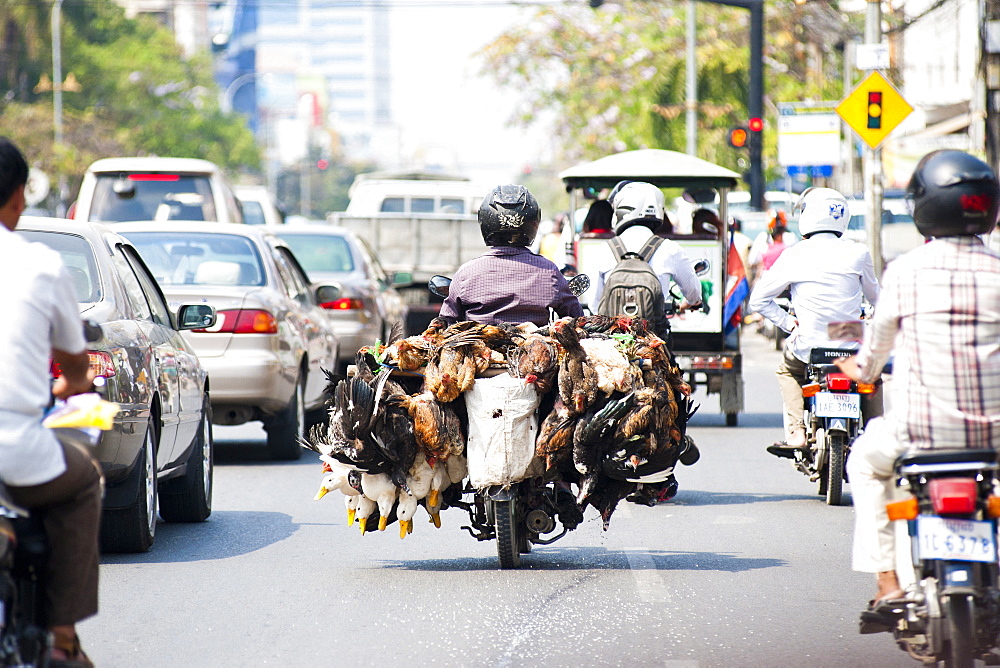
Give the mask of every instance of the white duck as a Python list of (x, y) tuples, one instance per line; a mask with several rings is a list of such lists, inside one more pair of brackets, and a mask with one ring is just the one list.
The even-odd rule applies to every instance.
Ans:
[(427, 497), (432, 488), (433, 470), (423, 455), (418, 453), (406, 476), (406, 481), (409, 491), (399, 490), (399, 504), (397, 508), (397, 517), (400, 522), (400, 535), (402, 539), (413, 530), (412, 518), (416, 510), (419, 500)]
[(366, 532), (368, 519), (377, 506), (375, 501), (362, 494), (357, 497), (356, 509), (359, 527), (360, 531), (363, 536)]
[(379, 530), (384, 531), (387, 525), (389, 515), (397, 499), (399, 490), (387, 474), (366, 474), (361, 475), (361, 485), (364, 496), (376, 502), (379, 509)]

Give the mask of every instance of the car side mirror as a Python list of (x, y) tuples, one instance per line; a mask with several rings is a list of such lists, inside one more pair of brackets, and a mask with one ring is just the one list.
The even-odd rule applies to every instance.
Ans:
[(177, 329), (182, 330), (205, 329), (213, 326), (216, 322), (216, 311), (213, 306), (206, 304), (186, 304), (179, 307), (177, 318), (178, 325)]
[(395, 272), (391, 278), (391, 283), (392, 287), (402, 287), (410, 285), (413, 283), (413, 274), (410, 272)]
[(694, 271), (697, 276), (702, 276), (708, 273), (710, 266), (710, 262), (706, 259), (703, 258), (698, 260), (693, 263), (693, 267)]
[(591, 284), (588, 274), (578, 274), (568, 279), (568, 285), (570, 290), (573, 295), (578, 297), (588, 290)]
[(339, 299), (343, 291), (339, 284), (321, 284), (315, 288), (315, 295), (317, 304), (324, 308), (331, 308), (331, 304)]

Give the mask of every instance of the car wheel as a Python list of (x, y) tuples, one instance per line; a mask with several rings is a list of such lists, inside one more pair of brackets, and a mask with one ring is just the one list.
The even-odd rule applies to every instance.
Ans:
[(186, 472), (183, 476), (164, 482), (159, 492), (160, 515), (165, 521), (178, 522), (203, 522), (211, 515), (214, 463), (214, 448), (211, 415), (211, 406), (209, 397), (206, 393), (203, 399), (202, 418), (187, 461)]
[(299, 459), (303, 450), (299, 443), (300, 439), (304, 438), (306, 419), (304, 405), (304, 379), (300, 378), (296, 385), (291, 402), (285, 409), (265, 422), (265, 429), (267, 433), (267, 449), (271, 459), (287, 461)]
[(155, 534), (157, 511), (157, 477), (156, 465), (157, 433), (153, 415), (148, 422), (143, 444), (135, 470), (125, 483), (135, 487), (135, 497), (131, 504), (122, 509), (111, 510), (103, 512), (100, 534), (101, 549), (106, 552), (135, 553), (148, 551), (152, 546)]

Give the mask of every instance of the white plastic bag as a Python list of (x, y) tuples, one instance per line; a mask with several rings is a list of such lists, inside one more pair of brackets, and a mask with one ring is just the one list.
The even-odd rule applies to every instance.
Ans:
[(467, 448), (469, 479), (474, 487), (480, 488), (490, 485), (507, 485), (542, 473), (544, 468), (535, 455), (535, 443), (537, 435), (537, 410), (540, 398), (534, 386), (506, 373), (488, 378), (477, 378), (473, 387), (464, 393), (469, 421)]

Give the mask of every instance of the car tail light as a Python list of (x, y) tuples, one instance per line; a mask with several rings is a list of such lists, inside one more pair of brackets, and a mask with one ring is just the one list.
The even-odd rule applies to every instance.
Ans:
[(90, 351), (88, 354), (91, 372), (92, 370), (96, 376), (107, 378), (115, 376), (116, 373), (113, 358), (109, 353), (100, 351)]
[(353, 298), (341, 298), (333, 301), (321, 303), (320, 306), (325, 309), (332, 310), (359, 310), (364, 308), (364, 304), (361, 299)]
[(912, 496), (904, 500), (890, 503), (886, 505), (887, 514), (889, 521), (902, 520), (911, 520), (916, 518), (918, 514), (919, 505), (916, 497)]
[(843, 374), (835, 373), (831, 373), (826, 376), (827, 385), (830, 390), (837, 391), (849, 391), (851, 387), (851, 381), (849, 377)]
[(148, 182), (152, 181), (163, 182), (175, 182), (180, 180), (179, 175), (173, 174), (151, 174), (136, 173), (128, 175), (128, 179), (132, 181), (144, 181)]
[(241, 334), (245, 333), (262, 334), (276, 334), (278, 330), (277, 322), (273, 315), (267, 311), (258, 309), (231, 309), (217, 311), (217, 325), (211, 329), (195, 329), (191, 331), (198, 333), (222, 333)]
[(973, 513), (976, 507), (977, 491), (977, 481), (972, 478), (936, 478), (929, 481), (928, 487), (934, 511), (938, 514), (945, 515), (964, 515)]
[[(100, 351), (88, 351), (89, 367), (95, 376), (107, 378), (115, 376), (116, 372), (113, 358), (109, 353)], [(54, 379), (62, 375), (61, 367), (53, 360), (50, 363), (50, 374)]]

